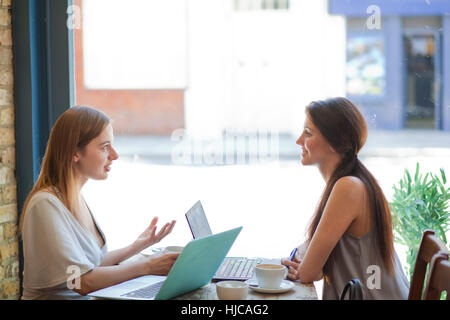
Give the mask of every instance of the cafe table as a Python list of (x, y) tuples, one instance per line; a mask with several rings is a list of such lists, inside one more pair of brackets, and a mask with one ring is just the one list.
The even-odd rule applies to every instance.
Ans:
[[(299, 281), (295, 281), (292, 289), (286, 292), (276, 294), (270, 293), (259, 293), (250, 288), (248, 290), (247, 300), (318, 300), (316, 289), (313, 283), (302, 283)], [(218, 300), (216, 289), (216, 281), (212, 281), (202, 287), (192, 291), (173, 298), (175, 300)], [(276, 259), (260, 258), (261, 263), (281, 264), (281, 259)], [(139, 254), (134, 256), (133, 260), (143, 258), (144, 255)], [(255, 274), (251, 280), (256, 280)]]

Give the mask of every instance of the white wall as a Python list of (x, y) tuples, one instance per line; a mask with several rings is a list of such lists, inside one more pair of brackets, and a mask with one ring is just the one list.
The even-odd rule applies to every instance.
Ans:
[(232, 1), (224, 0), (188, 0), (188, 6), (187, 30), (188, 36), (188, 87), (185, 93), (185, 123), (188, 134), (193, 137), (214, 138), (220, 135), (223, 127), (223, 119), (230, 104), (229, 84), (231, 80), (231, 62), (232, 53), (230, 28), (231, 8)]
[(186, 88), (185, 101), (185, 121), (188, 135), (206, 138), (218, 137), (225, 130), (245, 131), (268, 130), (298, 134), (304, 124), (304, 106), (313, 100), (344, 94), (345, 40), (345, 24), (343, 17), (329, 16), (327, 12), (327, 0), (290, 0), (290, 10), (233, 11), (233, 0), (130, 0), (126, 2), (115, 0), (83, 0), (85, 81), (86, 87), (102, 89), (147, 89)]
[(84, 77), (85, 87), (93, 89), (160, 89), (185, 88), (187, 84), (186, 75), (187, 66), (186, 53), (187, 48), (186, 37), (186, 0), (90, 0), (83, 0), (83, 25)]
[(304, 106), (311, 101), (344, 94), (345, 40), (345, 23), (343, 17), (330, 17), (327, 12), (326, 0), (292, 0), (290, 11), (234, 11), (230, 0), (189, 0), (188, 5), (188, 44), (189, 66), (188, 87), (185, 106), (187, 130), (193, 135), (218, 136), (223, 129), (239, 131), (273, 130), (298, 134), (304, 124)]

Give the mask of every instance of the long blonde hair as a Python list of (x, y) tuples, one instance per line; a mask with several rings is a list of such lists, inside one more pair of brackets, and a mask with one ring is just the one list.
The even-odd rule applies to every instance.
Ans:
[(44, 189), (47, 189), (60, 197), (62, 202), (72, 214), (78, 206), (79, 198), (79, 192), (75, 184), (73, 158), (77, 150), (82, 150), (92, 140), (97, 137), (110, 122), (110, 120), (103, 112), (84, 106), (75, 106), (65, 111), (56, 121), (51, 131), (45, 154), (42, 161), (41, 170), (37, 180), (25, 201), (21, 214), (19, 231), (22, 231), (25, 213), (30, 200), (36, 193)]

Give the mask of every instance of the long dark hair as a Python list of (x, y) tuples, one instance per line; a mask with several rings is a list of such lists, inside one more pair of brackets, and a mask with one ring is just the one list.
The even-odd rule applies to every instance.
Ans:
[[(369, 200), (370, 211), (374, 224), (377, 241), (377, 247), (386, 267), (391, 274), (393, 269), (394, 253), (391, 215), (388, 203), (379, 185), (373, 176), (357, 157), (367, 138), (367, 125), (363, 115), (353, 103), (345, 98), (338, 97), (321, 101), (314, 101), (307, 106), (306, 110), (311, 120), (331, 146), (343, 158), (327, 182), (319, 204), (308, 228), (308, 240), (311, 241), (322, 216), (323, 211), (336, 181), (345, 176), (354, 176), (359, 178), (365, 185)], [(327, 264), (324, 269), (327, 270)]]

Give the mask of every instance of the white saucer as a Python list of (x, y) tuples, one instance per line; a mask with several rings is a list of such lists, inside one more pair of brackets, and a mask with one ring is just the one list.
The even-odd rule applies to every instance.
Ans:
[[(176, 246), (167, 246), (167, 247), (149, 248), (147, 248), (142, 251), (141, 250), (141, 254), (145, 256), (149, 256), (154, 254), (156, 253), (163, 252), (166, 248), (173, 247), (178, 247), (182, 248), (184, 247)], [(182, 250), (181, 248), (180, 253)]]
[(255, 280), (247, 280), (246, 283), (249, 284), (249, 288), (257, 292), (264, 293), (283, 293), (288, 291), (292, 289), (295, 285), (292, 281), (283, 280), (280, 286), (280, 288), (276, 289), (271, 289), (263, 288), (258, 286), (258, 282)]
[(140, 252), (141, 254), (145, 256), (149, 256), (159, 252), (161, 252), (163, 251), (165, 247), (161, 247), (157, 248), (147, 248)]

